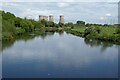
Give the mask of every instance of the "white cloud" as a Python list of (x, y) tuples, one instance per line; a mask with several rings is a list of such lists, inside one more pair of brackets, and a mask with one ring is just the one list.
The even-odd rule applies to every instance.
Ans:
[(38, 15), (48, 15), (52, 13), (48, 10), (44, 10), (32, 9), (34, 10), (30, 9), (28, 9), (22, 13), (21, 16), (24, 17), (35, 19), (37, 20), (38, 19)]
[(107, 13), (106, 16), (108, 16), (108, 17), (112, 15), (109, 13)]
[(78, 20), (83, 20), (87, 22), (85, 23), (99, 23), (97, 22), (102, 23), (99, 21), (105, 21), (100, 19), (104, 19), (100, 17), (104, 17), (107, 21), (108, 16), (116, 16), (116, 17), (113, 18), (117, 18), (117, 8), (117, 4), (107, 3), (78, 3), (77, 2), (71, 3), (73, 2), (67, 3), (68, 2), (62, 3), (64, 2), (58, 3), (40, 3), (42, 2), (37, 3), (29, 2), (30, 3), (23, 2), (19, 3), (19, 2), (14, 3), (16, 2), (11, 3), (7, 2), (9, 3), (5, 3), (7, 4), (2, 6), (3, 10), (8, 11), (6, 12), (10, 12), (14, 14), (19, 17), (24, 17), (28, 16), (29, 18), (31, 17), (33, 19), (38, 19), (38, 15), (45, 15), (47, 16), (51, 14), (54, 15), (55, 21), (56, 22), (60, 21), (59, 20), (59, 15), (64, 15), (65, 17), (65, 22), (73, 22), (73, 23), (77, 21)]
[(2, 10), (2, 3), (0, 3), (0, 10)]
[(2, 3), (2, 4), (7, 7), (13, 6), (16, 7), (20, 5), (15, 3), (9, 2), (6, 2)]
[(119, 0), (3, 0), (0, 2), (119, 2)]
[(104, 20), (106, 18), (104, 17), (100, 17), (101, 20)]
[(69, 3), (58, 3), (58, 5), (57, 3), (58, 7), (68, 7), (69, 5)]

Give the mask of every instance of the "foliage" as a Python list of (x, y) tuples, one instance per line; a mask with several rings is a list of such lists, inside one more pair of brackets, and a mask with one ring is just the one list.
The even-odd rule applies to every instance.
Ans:
[(96, 32), (94, 33), (92, 33), (86, 36), (86, 38), (91, 39), (98, 39), (99, 34)]
[(120, 34), (120, 28), (118, 28), (120, 27), (116, 28), (116, 34)]
[(0, 11), (0, 15), (1, 14), (3, 19), (2, 24), (2, 30), (3, 36), (2, 34), (2, 39), (6, 39), (6, 40), (15, 38), (14, 37), (14, 36), (22, 34), (28, 32), (32, 32), (36, 30), (38, 30), (42, 31), (43, 29), (43, 33), (45, 31), (45, 27), (56, 27), (56, 25), (59, 26), (60, 25), (55, 24), (57, 25), (54, 24), (56, 23), (49, 21), (43, 20), (39, 21), (31, 20), (33, 19), (29, 19), (23, 18), (25, 19), (18, 17), (17, 17), (13, 14), (9, 12)]
[(54, 27), (54, 22), (50, 21), (48, 21), (48, 27)]
[(35, 20), (17, 17), (13, 14), (9, 12), (5, 12), (0, 10), (0, 15), (2, 15), (2, 24), (1, 22), (2, 26), (2, 39), (5, 40), (13, 40), (16, 36), (31, 32), (32, 33), (33, 33), (37, 30), (39, 32), (45, 33), (43, 32), (48, 31), (53, 31), (51, 32), (59, 31), (63, 31), (64, 29), (68, 32), (74, 35), (75, 35), (91, 39), (105, 40), (108, 41), (119, 42), (120, 44), (120, 28), (116, 28), (117, 25), (109, 25), (93, 24), (85, 24), (85, 22), (83, 21), (77, 21), (76, 24), (74, 24), (71, 22), (65, 24), (61, 23), (56, 24), (56, 23), (49, 21), (44, 20), (36, 21)]
[(77, 21), (77, 24), (84, 24), (85, 26), (85, 22), (83, 21)]
[(76, 27), (85, 27), (85, 22), (83, 21), (77, 21), (76, 23)]
[(64, 26), (64, 24), (63, 23), (59, 23), (59, 26), (63, 28)]
[(21, 18), (17, 17), (13, 20), (15, 21), (15, 25), (16, 27), (20, 27), (21, 25), (21, 23), (19, 23), (23, 20)]
[(88, 35), (94, 36), (94, 35), (98, 36), (96, 34), (100, 33), (100, 28), (99, 27), (95, 27), (91, 26), (93, 27), (86, 27), (85, 31), (84, 32), (84, 36), (86, 37)]
[(74, 26), (75, 25), (71, 22), (68, 23), (67, 24), (66, 22), (65, 27), (68, 27), (73, 28)]
[(21, 35), (21, 34), (25, 33), (25, 30), (20, 27), (21, 28), (16, 28), (16, 33), (17, 35)]
[(89, 39), (95, 39), (103, 41), (109, 41), (113, 42), (117, 44), (120, 44), (120, 35), (119, 30), (120, 28), (112, 27), (113, 26), (109, 27), (97, 26), (91, 26), (87, 27), (86, 28), (84, 27), (77, 27), (73, 29), (67, 31), (70, 31), (68, 32), (74, 35), (83, 37)]
[(2, 32), (2, 39), (5, 40), (9, 40), (13, 39), (13, 35), (9, 32)]

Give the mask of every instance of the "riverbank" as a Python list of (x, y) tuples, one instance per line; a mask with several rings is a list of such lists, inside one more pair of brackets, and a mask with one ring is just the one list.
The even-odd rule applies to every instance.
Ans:
[[(102, 41), (111, 42), (115, 44), (118, 44), (119, 46), (120, 42), (120, 35), (118, 32), (117, 34), (117, 29), (119, 28), (113, 27), (98, 27), (97, 30), (94, 26), (93, 28), (91, 27), (87, 28), (89, 27), (84, 27), (70, 28), (62, 28), (48, 27), (43, 27), (45, 28), (41, 28), (41, 30), (36, 30), (32, 32), (26, 33), (24, 34), (37, 35), (41, 35), (45, 33), (46, 32), (60, 32), (58, 33), (62, 32), (61, 33), (65, 31), (68, 33), (72, 34), (76, 36), (82, 37), (87, 39), (98, 40)], [(16, 35), (12, 38), (13, 40), (16, 39), (17, 36), (25, 35), (23, 34), (19, 35)], [(5, 40), (7, 39), (2, 39)], [(11, 41), (11, 38), (10, 39)]]
[(115, 44), (120, 44), (120, 35), (118, 31), (119, 31), (117, 27), (97, 27), (97, 30), (94, 26), (93, 28), (89, 27), (90, 28), (86, 27), (78, 27), (80, 28), (66, 29), (67, 34), (68, 33), (70, 33), (74, 35), (89, 39), (98, 40), (111, 42)]
[(45, 32), (59, 32), (61, 33), (65, 31), (74, 35), (89, 39), (94, 39), (104, 41), (112, 42), (116, 44), (120, 44), (120, 29), (117, 28), (118, 24), (109, 25), (107, 24), (101, 25), (103, 24), (89, 24), (88, 22), (86, 25), (84, 21), (78, 21), (74, 24), (75, 23), (56, 23), (49, 21), (42, 19), (44, 20), (35, 21), (37, 20), (22, 18), (18, 17), (11, 13), (10, 12), (0, 11), (0, 13), (2, 16), (2, 35), (0, 35), (0, 37), (2, 37), (3, 42), (4, 40), (7, 41), (16, 40), (18, 36), (24, 35), (23, 36), (27, 34), (34, 36), (32, 35), (44, 35)]

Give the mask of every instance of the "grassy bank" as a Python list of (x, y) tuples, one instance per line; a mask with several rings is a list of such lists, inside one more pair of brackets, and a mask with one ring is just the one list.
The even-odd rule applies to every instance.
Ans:
[(85, 27), (77, 27), (79, 28), (70, 29), (73, 31), (84, 32), (85, 31)]
[(112, 42), (116, 44), (120, 44), (120, 37), (119, 28), (115, 27), (106, 27), (100, 26), (102, 27), (98, 27), (94, 26), (96, 27), (88, 27), (90, 28), (86, 27), (88, 28), (84, 27), (79, 27), (71, 29), (66, 30), (67, 32), (72, 34), (78, 36), (90, 39), (94, 39), (103, 41), (107, 41)]
[[(116, 31), (117, 28), (113, 27), (100, 27), (101, 32), (99, 33), (101, 34), (105, 33), (109, 35), (113, 35)], [(77, 27), (79, 28), (70, 29), (73, 31), (84, 32), (86, 28), (87, 27)]]

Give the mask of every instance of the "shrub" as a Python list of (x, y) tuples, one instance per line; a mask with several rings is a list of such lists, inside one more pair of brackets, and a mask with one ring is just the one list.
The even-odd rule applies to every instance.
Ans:
[[(100, 28), (98, 27), (86, 27), (85, 31), (84, 34), (85, 32), (84, 36), (86, 37), (87, 35), (91, 36), (92, 38), (92, 34), (94, 38), (96, 35), (96, 38), (99, 32), (100, 34)], [(89, 35), (89, 34), (90, 34), (91, 35)]]
[(19, 35), (25, 33), (25, 30), (20, 27), (21, 28), (16, 28), (16, 34)]
[(120, 34), (120, 28), (117, 28), (116, 31), (117, 34)]
[(100, 27), (96, 26), (98, 27), (95, 27), (97, 32), (100, 33)]
[(120, 34), (115, 34), (115, 41), (120, 42)]
[(103, 33), (99, 35), (99, 39), (102, 40), (109, 40), (110, 38), (110, 37), (107, 33)]
[(94, 39), (98, 39), (99, 35), (97, 32), (89, 34), (85, 37), (87, 38)]
[(5, 40), (12, 40), (13, 39), (13, 35), (11, 33), (7, 32), (2, 32), (2, 39)]

